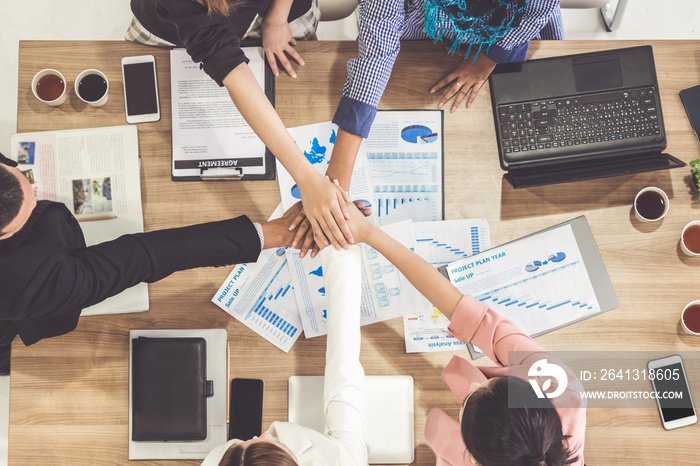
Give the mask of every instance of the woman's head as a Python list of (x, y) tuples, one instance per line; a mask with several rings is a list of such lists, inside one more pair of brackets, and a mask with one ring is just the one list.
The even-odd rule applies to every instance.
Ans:
[(537, 398), (531, 386), (525, 381), (516, 377), (507, 376), (494, 378), (469, 394), (463, 406), (461, 425), (462, 436), (468, 451), (476, 462), (482, 466), (555, 466), (571, 464), (578, 459), (572, 457), (564, 442), (568, 436), (563, 436), (561, 420), (551, 400)]
[(258, 438), (240, 443), (227, 449), (218, 466), (299, 466), (292, 452), (285, 447), (275, 441), (271, 435), (266, 432)]

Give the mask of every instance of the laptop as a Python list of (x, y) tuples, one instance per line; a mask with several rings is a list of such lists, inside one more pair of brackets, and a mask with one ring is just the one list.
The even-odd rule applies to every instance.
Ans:
[[(414, 460), (414, 421), (413, 398), (413, 378), (409, 376), (365, 376), (365, 384), (367, 401), (365, 421), (366, 425), (365, 437), (368, 447), (370, 464), (411, 464)], [(324, 384), (324, 376), (293, 376), (289, 378), (288, 407), (288, 422), (293, 422), (323, 433), (327, 431), (325, 422), (323, 400)]]
[(686, 164), (663, 151), (667, 145), (652, 47), (640, 46), (598, 52), (530, 60), (517, 67), (510, 64), (498, 65), (489, 79), (501, 167), (508, 172), (503, 176), (515, 189), (682, 167)]

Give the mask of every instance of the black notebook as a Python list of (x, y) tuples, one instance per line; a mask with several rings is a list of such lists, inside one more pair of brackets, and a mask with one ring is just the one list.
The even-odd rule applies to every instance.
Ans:
[(206, 340), (202, 338), (157, 338), (140, 337), (132, 339), (132, 441), (190, 441), (204, 440), (207, 436), (207, 419)]

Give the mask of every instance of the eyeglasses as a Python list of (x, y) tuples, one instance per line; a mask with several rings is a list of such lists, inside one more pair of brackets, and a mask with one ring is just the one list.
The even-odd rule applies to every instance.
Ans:
[(19, 164), (15, 161), (5, 156), (1, 153), (0, 154), (0, 163), (11, 167), (17, 167)]

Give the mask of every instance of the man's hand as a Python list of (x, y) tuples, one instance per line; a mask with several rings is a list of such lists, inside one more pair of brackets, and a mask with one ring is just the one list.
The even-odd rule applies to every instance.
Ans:
[(290, 247), (296, 231), (291, 226), (301, 210), (301, 202), (298, 202), (284, 213), (282, 217), (268, 222), (260, 223), (263, 229), (264, 241), (264, 249), (282, 247)]
[(273, 16), (268, 15), (263, 19), (262, 28), (263, 47), (271, 69), (275, 76), (279, 76), (277, 60), (292, 78), (296, 78), (297, 75), (287, 56), (288, 55), (295, 60), (298, 64), (303, 66), (305, 64), (303, 59), (294, 48), (296, 41), (293, 37), (285, 16), (281, 21)]
[(430, 90), (430, 95), (446, 87), (445, 93), (438, 104), (438, 108), (442, 108), (451, 98), (456, 97), (449, 112), (453, 113), (458, 107), (467, 94), (471, 90), (469, 97), (466, 103), (466, 109), (471, 105), (480, 89), (495, 67), (497, 63), (487, 58), (480, 52), (474, 62), (469, 56), (451, 72), (446, 75), (433, 86)]

